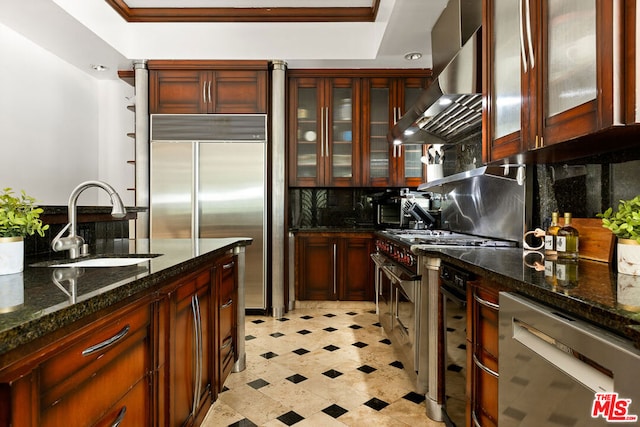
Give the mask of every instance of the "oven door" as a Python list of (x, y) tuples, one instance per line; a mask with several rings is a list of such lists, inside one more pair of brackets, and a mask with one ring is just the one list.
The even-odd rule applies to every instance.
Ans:
[(417, 308), (417, 295), (419, 291), (419, 282), (415, 281), (402, 281), (400, 282), (395, 282), (393, 288), (394, 293), (393, 298), (393, 326), (394, 334), (399, 341), (404, 352), (412, 364), (411, 369), (418, 371), (417, 322), (418, 317)]

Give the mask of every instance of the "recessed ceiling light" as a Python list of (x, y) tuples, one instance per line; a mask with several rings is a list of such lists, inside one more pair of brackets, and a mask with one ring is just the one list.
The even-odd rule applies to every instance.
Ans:
[(406, 54), (405, 54), (404, 58), (407, 60), (417, 60), (421, 58), (422, 56), (423, 55), (419, 52), (411, 52)]
[(108, 67), (104, 65), (98, 64), (92, 64), (91, 67), (93, 70), (98, 71), (104, 71), (108, 70)]

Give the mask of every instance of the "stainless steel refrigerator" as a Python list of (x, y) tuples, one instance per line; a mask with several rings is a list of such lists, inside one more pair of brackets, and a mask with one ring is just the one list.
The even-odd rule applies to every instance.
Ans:
[(247, 309), (267, 310), (266, 266), (267, 216), (266, 115), (184, 115), (151, 115), (150, 183), (150, 237), (155, 238), (184, 238), (251, 237), (254, 243), (246, 248), (245, 305)]

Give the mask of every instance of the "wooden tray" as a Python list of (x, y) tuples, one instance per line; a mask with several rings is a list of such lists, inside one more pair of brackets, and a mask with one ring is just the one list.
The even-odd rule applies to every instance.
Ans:
[[(611, 263), (613, 259), (615, 244), (615, 237), (610, 230), (602, 227), (602, 220), (599, 218), (572, 218), (572, 226), (578, 230), (579, 234), (579, 257), (581, 258), (609, 263)], [(564, 218), (559, 218), (559, 225), (564, 225)]]

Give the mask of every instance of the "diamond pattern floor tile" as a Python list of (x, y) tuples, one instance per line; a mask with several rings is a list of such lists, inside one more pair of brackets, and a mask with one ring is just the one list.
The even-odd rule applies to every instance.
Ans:
[(443, 423), (434, 422), (426, 417), (425, 396), (415, 392), (411, 378), (395, 355), (391, 342), (380, 325), (372, 303), (361, 304), (322, 302), (306, 308), (295, 309), (278, 319), (267, 316), (247, 316), (245, 337), (247, 368), (242, 372), (231, 374), (225, 383), (225, 391), (219, 395), (203, 423), (203, 427), (250, 426), (315, 426), (330, 427), (371, 425), (404, 427), (415, 426), (444, 427)]

